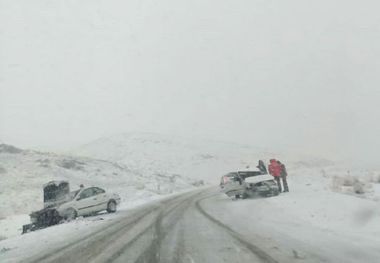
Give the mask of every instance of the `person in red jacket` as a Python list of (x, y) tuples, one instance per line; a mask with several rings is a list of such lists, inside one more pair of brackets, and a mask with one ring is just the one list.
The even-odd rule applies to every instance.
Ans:
[(281, 181), (280, 183), (281, 171), (281, 166), (276, 159), (271, 159), (270, 162), (269, 166), (268, 164), (268, 169), (269, 173), (273, 176), (278, 186), (279, 190), (279, 192), (282, 192)]

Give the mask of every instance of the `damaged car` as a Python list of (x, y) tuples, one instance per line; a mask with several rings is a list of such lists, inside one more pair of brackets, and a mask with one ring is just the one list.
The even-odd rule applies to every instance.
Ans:
[(91, 187), (87, 188), (83, 188), (72, 193), (72, 197), (69, 201), (62, 204), (56, 208), (59, 214), (62, 218), (70, 220), (74, 219), (79, 216), (91, 215), (101, 211), (107, 211), (108, 213), (112, 213), (116, 212), (117, 207), (120, 203), (120, 199), (119, 195), (112, 193), (107, 193), (104, 189), (97, 187)]
[(250, 197), (255, 197), (260, 196), (264, 197), (275, 196), (279, 194), (278, 186), (272, 176), (269, 175), (260, 171), (238, 171), (236, 172), (232, 172), (222, 176), (220, 184), (221, 189), (223, 193), (230, 197), (240, 198), (244, 199)]
[(23, 226), (23, 233), (43, 228), (60, 223), (64, 220), (72, 220), (79, 216), (91, 215), (104, 210), (110, 213), (116, 212), (117, 207), (120, 203), (120, 196), (116, 194), (107, 192), (103, 189), (98, 187), (90, 187), (86, 188), (82, 187), (78, 190), (70, 192), (69, 182), (65, 181), (51, 181), (43, 186), (44, 198), (44, 207), (42, 210), (31, 212), (30, 217), (31, 223)]

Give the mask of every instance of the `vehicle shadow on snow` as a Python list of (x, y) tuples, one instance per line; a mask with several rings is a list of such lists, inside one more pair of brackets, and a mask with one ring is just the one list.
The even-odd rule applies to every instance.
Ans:
[(60, 222), (63, 223), (67, 223), (84, 220), (85, 221), (96, 221), (105, 220), (109, 220), (113, 219), (115, 214), (111, 214), (105, 211), (100, 211), (102, 212), (99, 212), (87, 215), (80, 216), (73, 220), (64, 220)]
[(279, 196), (279, 194), (277, 195), (271, 195), (265, 196), (257, 195), (241, 196), (230, 197), (231, 200), (234, 201), (250, 200), (263, 199), (271, 198)]

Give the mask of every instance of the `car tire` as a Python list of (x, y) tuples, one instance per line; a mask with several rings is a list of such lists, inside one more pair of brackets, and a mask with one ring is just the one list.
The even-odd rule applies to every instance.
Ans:
[(107, 207), (107, 211), (108, 213), (112, 213), (116, 212), (117, 208), (116, 202), (113, 200), (112, 200), (108, 202)]
[(58, 211), (57, 210), (53, 210), (55, 211), (52, 211), (51, 217), (51, 221), (50, 219), (49, 225), (53, 225), (58, 224), (61, 220), (61, 218)]
[(68, 208), (70, 209), (67, 209), (65, 215), (65, 219), (69, 221), (75, 220), (77, 216), (77, 213), (75, 209), (72, 208)]

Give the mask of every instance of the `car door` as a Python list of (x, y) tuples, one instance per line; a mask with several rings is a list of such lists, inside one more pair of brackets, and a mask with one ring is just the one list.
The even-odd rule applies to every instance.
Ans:
[(98, 202), (98, 206), (96, 207), (97, 211), (107, 210), (107, 205), (109, 200), (108, 196), (104, 190), (98, 187), (94, 187), (93, 189), (95, 193), (96, 198)]
[(233, 196), (237, 194), (241, 194), (244, 190), (245, 187), (244, 186), (242, 179), (238, 177), (238, 174), (233, 174), (233, 176), (229, 176), (229, 179), (225, 186), (223, 190), (228, 196)]
[(78, 215), (86, 215), (92, 213), (97, 204), (97, 201), (95, 197), (96, 193), (93, 188), (88, 188), (86, 189), (85, 189), (80, 193), (75, 205), (78, 213)]

